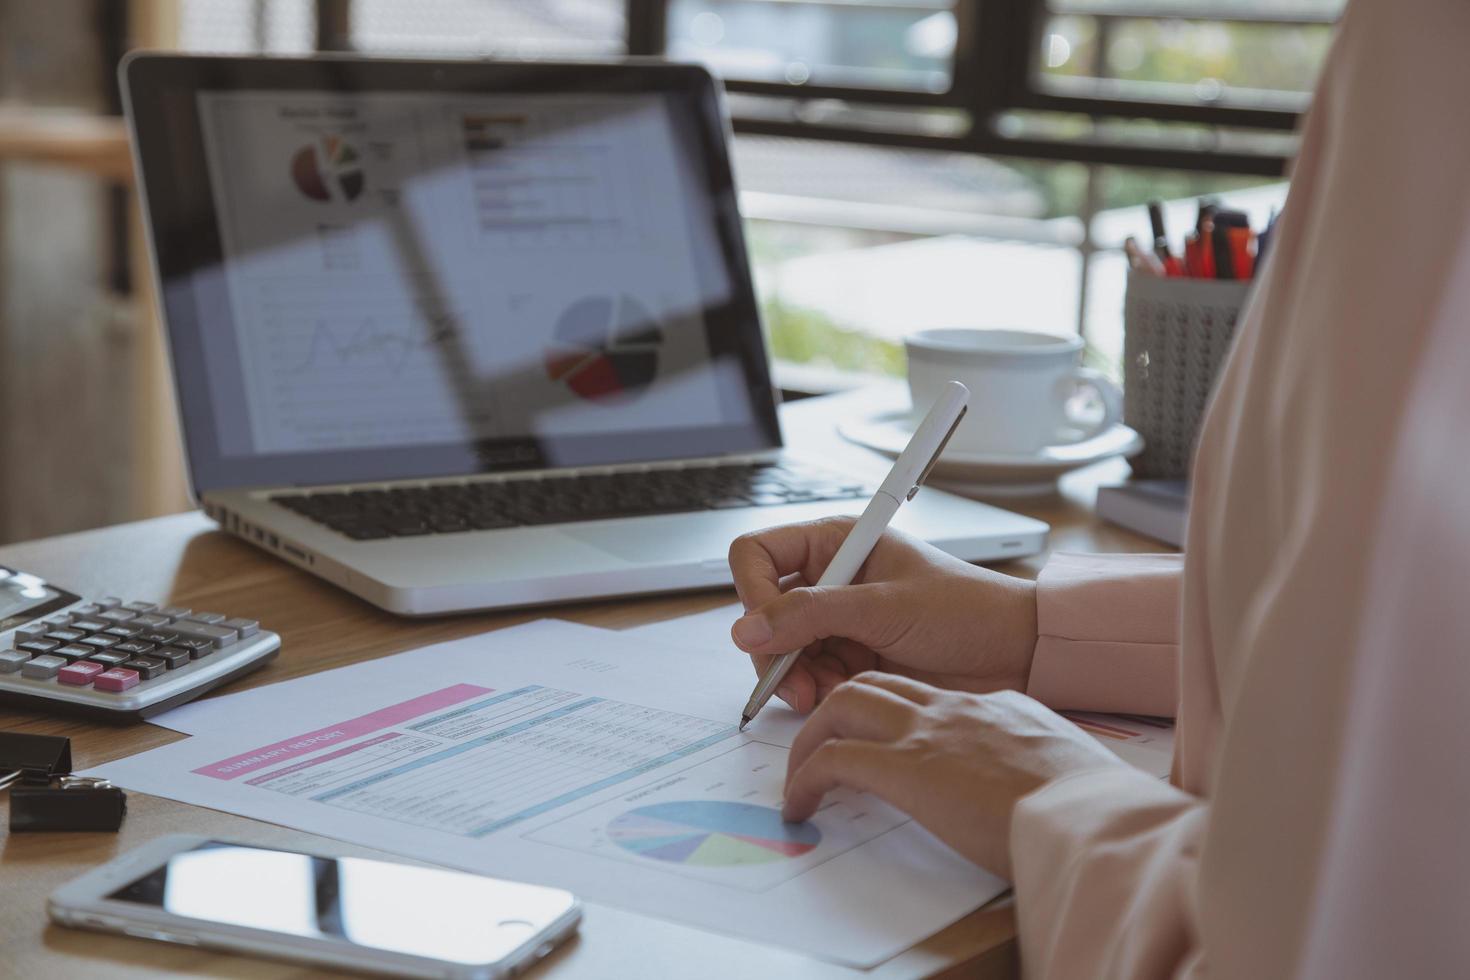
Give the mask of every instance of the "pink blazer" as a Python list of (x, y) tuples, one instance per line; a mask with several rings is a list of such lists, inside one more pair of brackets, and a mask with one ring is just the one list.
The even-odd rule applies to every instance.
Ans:
[(1038, 579), (1041, 630), (1029, 691), (1055, 707), (1178, 713), (1177, 755), (1170, 784), (1125, 767), (1064, 776), (1025, 799), (1013, 814), (1013, 855), (1023, 967), (1029, 977), (1362, 978), (1470, 978), (1470, 652), (1470, 2), (1463, 0), (1359, 0), (1346, 15), (1316, 94), (1276, 242), (1205, 424), (1198, 451), (1185, 560), (1162, 556), (1057, 556)]

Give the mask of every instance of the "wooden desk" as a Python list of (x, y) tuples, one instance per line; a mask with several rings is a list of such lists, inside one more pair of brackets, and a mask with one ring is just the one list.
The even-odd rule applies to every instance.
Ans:
[[(214, 529), (203, 516), (189, 513), (0, 548), (0, 564), (31, 571), (87, 595), (123, 594), (256, 618), (283, 635), (283, 650), (274, 664), (225, 690), (239, 690), (551, 615), (594, 626), (621, 629), (700, 611), (731, 600), (726, 591), (415, 621), (398, 619)], [(375, 852), (244, 818), (134, 793), (120, 834), (0, 834), (0, 977), (295, 977), (315, 974), (303, 968), (48, 926), (44, 900), (53, 889), (86, 870), (161, 834), (183, 832), (230, 837), (267, 844), (329, 846), (343, 853), (370, 855)], [(1009, 901), (1002, 898), (870, 972), (854, 971), (793, 953), (599, 906), (590, 907), (580, 935), (535, 972), (536, 976), (606, 978), (679, 976), (724, 977), (884, 978), (950, 974), (971, 977), (1009, 977), (1015, 974), (1014, 923)], [(1115, 460), (1069, 476), (1057, 498), (1008, 504), (1053, 525), (1053, 547), (1091, 551), (1159, 551), (1158, 543), (1096, 522), (1089, 509), (1098, 483), (1119, 479), (1127, 469)], [(149, 724), (118, 728), (70, 719), (0, 710), (0, 728), (71, 737), (78, 770), (168, 743), (184, 736)], [(790, 442), (807, 441), (800, 425), (826, 415), (821, 405), (786, 414)], [(1000, 565), (1005, 572), (1031, 577), (1042, 561), (1035, 557)]]

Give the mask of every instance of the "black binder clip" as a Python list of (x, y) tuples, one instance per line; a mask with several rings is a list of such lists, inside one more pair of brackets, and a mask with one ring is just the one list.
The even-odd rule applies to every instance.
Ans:
[(118, 831), (126, 810), (126, 795), (105, 779), (71, 775), (72, 762), (69, 739), (62, 737), (0, 732), (0, 789), (11, 786), (9, 827), (12, 832), (37, 831)]
[(10, 732), (0, 732), (0, 788), (19, 782), (29, 784), (48, 784), (53, 777), (68, 774), (72, 771), (72, 759), (69, 739), (64, 737)]
[(10, 794), (10, 832), (89, 831), (117, 832), (126, 813), (126, 794), (107, 780), (94, 777), (66, 775), (57, 777), (52, 784), (38, 786), (23, 784), (15, 785)]

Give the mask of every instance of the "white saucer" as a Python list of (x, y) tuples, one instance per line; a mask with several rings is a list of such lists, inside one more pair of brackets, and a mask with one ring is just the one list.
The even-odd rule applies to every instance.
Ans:
[[(1143, 438), (1129, 426), (1118, 424), (1090, 438), (1073, 441), (1060, 441), (1033, 454), (972, 453), (946, 448), (932, 474), (936, 482), (959, 492), (984, 492), (1020, 495), (1053, 490), (1056, 479), (1067, 472), (1118, 455), (1133, 456), (1143, 448)], [(849, 441), (892, 458), (900, 454), (912, 435), (914, 424), (909, 411), (891, 409), (838, 425), (839, 433)], [(1058, 434), (1065, 440), (1066, 432)]]

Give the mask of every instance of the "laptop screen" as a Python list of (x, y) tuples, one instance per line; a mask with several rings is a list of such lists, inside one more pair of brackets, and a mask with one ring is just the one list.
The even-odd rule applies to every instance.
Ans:
[[(541, 65), (512, 85), (373, 86), (373, 69), (412, 63), (347, 62), (358, 75), (307, 89), (265, 75), (292, 63), (227, 59), (237, 77), (230, 85), (133, 82), (131, 93), (195, 489), (328, 483), (706, 456), (766, 449), (779, 443), (717, 108), (704, 76), (678, 68), (678, 86), (656, 68), (618, 66), (621, 85), (572, 85), (576, 78)], [(150, 147), (149, 123), (176, 128)], [(219, 64), (222, 59), (165, 59)]]

